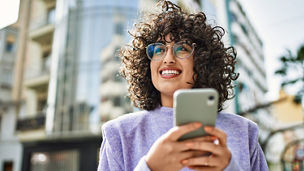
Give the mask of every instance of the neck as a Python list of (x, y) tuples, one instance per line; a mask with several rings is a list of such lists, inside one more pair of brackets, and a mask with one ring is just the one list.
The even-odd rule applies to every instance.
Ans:
[(167, 95), (161, 94), (161, 102), (162, 106), (167, 107), (173, 108), (173, 95)]

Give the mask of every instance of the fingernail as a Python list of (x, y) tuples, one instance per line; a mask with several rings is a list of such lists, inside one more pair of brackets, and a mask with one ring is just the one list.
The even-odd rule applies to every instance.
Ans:
[(184, 160), (183, 159), (182, 164), (187, 164), (188, 162), (188, 160)]
[(213, 141), (217, 140), (217, 137), (213, 136), (211, 136), (211, 138)]
[(204, 127), (205, 131), (209, 132), (213, 129), (209, 126), (206, 126)]

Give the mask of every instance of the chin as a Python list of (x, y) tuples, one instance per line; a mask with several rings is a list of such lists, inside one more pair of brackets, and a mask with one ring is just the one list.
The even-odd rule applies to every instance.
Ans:
[(163, 87), (159, 90), (161, 94), (165, 94), (171, 96), (173, 96), (174, 92), (180, 89), (187, 89), (189, 88), (178, 87), (174, 88), (171, 86), (169, 87)]

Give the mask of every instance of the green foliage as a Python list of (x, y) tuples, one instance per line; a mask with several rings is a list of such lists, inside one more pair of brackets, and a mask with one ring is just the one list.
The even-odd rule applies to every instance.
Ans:
[[(287, 54), (280, 57), (281, 67), (275, 71), (275, 74), (279, 75), (283, 78), (283, 82), (281, 83), (281, 87), (290, 86), (297, 84), (301, 84), (301, 88), (297, 91), (294, 101), (297, 103), (300, 103), (302, 98), (304, 94), (304, 45), (302, 45), (298, 50), (295, 56), (290, 50), (287, 50)], [(288, 77), (291, 75), (297, 75), (291, 79)]]

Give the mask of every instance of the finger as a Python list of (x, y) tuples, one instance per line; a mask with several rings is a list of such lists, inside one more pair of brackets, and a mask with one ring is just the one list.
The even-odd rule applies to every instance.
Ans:
[(199, 157), (203, 155), (206, 155), (208, 152), (199, 151), (195, 150), (196, 151), (193, 150), (189, 151), (183, 152), (179, 154), (179, 159), (180, 161), (191, 158), (195, 157)]
[(185, 125), (179, 126), (173, 128), (168, 132), (169, 134), (168, 138), (173, 141), (177, 141), (181, 136), (189, 132), (191, 132), (201, 127), (202, 125), (202, 124), (198, 122), (193, 122), (195, 123), (190, 123)]
[(210, 167), (206, 166), (188, 166), (188, 168), (189, 168), (196, 171), (214, 171), (215, 169), (215, 167), (212, 167), (208, 166)]
[(194, 150), (207, 151), (217, 155), (219, 155), (223, 153), (224, 153), (224, 148), (226, 148), (215, 144), (212, 142), (192, 142), (190, 143), (186, 143), (186, 145), (189, 149), (190, 150)]
[(201, 141), (213, 142), (217, 139), (219, 139), (217, 137), (213, 136), (202, 136), (204, 137), (199, 137), (188, 139), (181, 142), (183, 142), (187, 143), (188, 142), (203, 142)]
[(212, 155), (208, 156), (204, 156), (192, 158), (186, 159), (182, 161), (182, 164), (186, 166), (202, 166), (215, 167), (219, 165), (220, 163), (220, 161), (218, 157), (215, 157)]
[(216, 139), (218, 138), (213, 136), (206, 136), (204, 137), (194, 138), (182, 141), (176, 141), (173, 143), (175, 147), (173, 147), (177, 150), (175, 151), (187, 151), (191, 150), (187, 144), (194, 142), (214, 142), (215, 138)]
[(225, 146), (226, 146), (227, 138), (226, 133), (223, 131), (215, 127), (207, 126), (205, 126), (204, 129), (208, 134), (215, 136), (219, 138), (219, 141), (220, 145)]

